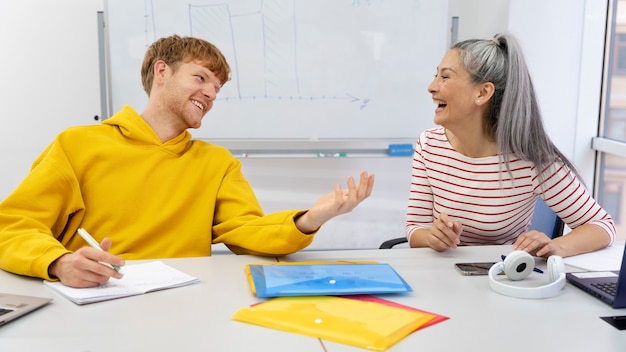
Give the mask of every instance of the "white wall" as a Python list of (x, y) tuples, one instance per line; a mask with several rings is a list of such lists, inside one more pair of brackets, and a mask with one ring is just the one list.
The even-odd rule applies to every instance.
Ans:
[(580, 171), (587, 186), (591, 190), (593, 185), (595, 153), (591, 150), (591, 138), (597, 135), (603, 59), (604, 32), (606, 24), (606, 1), (572, 0), (510, 0), (509, 30), (518, 36), (524, 49), (534, 82), (547, 131), (555, 143), (567, 157), (571, 159)]
[[(0, 2), (0, 45), (3, 49), (0, 64), (4, 71), (0, 86), (0, 198), (4, 198), (26, 174), (31, 163), (60, 130), (72, 125), (94, 123), (93, 116), (100, 114), (96, 12), (104, 9), (103, 0), (34, 0), (29, 2), (11, 1)], [(593, 172), (593, 156), (588, 147), (597, 117), (594, 97), (599, 96), (597, 73), (601, 66), (593, 52), (601, 51), (602, 15), (596, 5), (602, 1), (568, 0), (543, 1), (539, 0), (449, 0), (450, 16), (460, 17), (459, 40), (474, 37), (487, 38), (508, 28), (521, 39), (533, 73), (548, 131), (562, 150), (591, 176)], [(385, 239), (403, 235), (405, 210), (409, 186), (411, 158), (242, 159), (245, 172), (267, 212), (288, 208), (306, 208), (320, 196), (332, 190), (334, 183), (345, 185), (345, 176), (357, 176), (363, 168), (376, 174), (377, 180), (373, 195), (352, 213), (338, 217), (322, 228), (311, 248), (374, 248)], [(415, 116), (422, 119), (432, 119), (432, 116)]]
[(299, 159), (281, 158), (275, 159), (253, 158), (243, 159), (243, 171), (247, 176), (264, 208), (268, 212), (289, 208), (306, 208), (313, 204), (321, 195), (332, 191), (334, 183), (339, 183), (345, 188), (347, 175), (358, 177), (359, 172), (364, 169), (376, 175), (376, 183), (373, 195), (351, 213), (340, 216), (327, 223), (319, 232), (311, 248), (375, 248), (386, 238), (402, 236), (404, 232), (405, 210), (410, 178), (411, 158), (404, 157), (376, 158), (313, 158)]
[(103, 11), (103, 0), (37, 0), (33, 1), (0, 1), (0, 37), (2, 78), (0, 84), (0, 198), (6, 197), (17, 185), (27, 173), (32, 162), (57, 133), (71, 125), (94, 123), (93, 117), (100, 114), (100, 102), (97, 27), (97, 11)]

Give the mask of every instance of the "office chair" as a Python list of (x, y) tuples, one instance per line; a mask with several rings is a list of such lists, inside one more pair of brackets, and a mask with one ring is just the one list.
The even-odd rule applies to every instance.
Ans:
[[(550, 238), (555, 238), (561, 236), (564, 230), (564, 223), (544, 202), (541, 198), (538, 198), (536, 203), (534, 212), (529, 230), (537, 230), (552, 236)], [(390, 239), (381, 243), (379, 249), (390, 249), (397, 245), (408, 242), (406, 237), (400, 237), (396, 238)]]

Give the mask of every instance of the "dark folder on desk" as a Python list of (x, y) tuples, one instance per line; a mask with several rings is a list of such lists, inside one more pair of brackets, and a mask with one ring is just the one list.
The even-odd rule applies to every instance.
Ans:
[(248, 264), (247, 268), (253, 292), (259, 297), (298, 296), (331, 295), (377, 294), (412, 292), (412, 288), (405, 281), (390, 265), (381, 263), (364, 263), (346, 264), (336, 263), (320, 264), (284, 263), (278, 264)]
[(615, 308), (626, 308), (626, 246), (624, 246), (624, 252), (622, 259), (621, 267), (619, 272), (613, 271), (605, 271), (599, 272), (595, 271), (587, 272), (575, 272), (567, 273), (566, 277), (569, 282), (575, 286), (596, 297)]

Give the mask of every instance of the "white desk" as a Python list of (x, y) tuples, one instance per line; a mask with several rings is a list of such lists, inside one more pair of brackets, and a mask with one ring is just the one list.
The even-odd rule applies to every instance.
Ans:
[[(449, 320), (416, 332), (402, 340), (389, 350), (393, 352), (438, 351), (504, 351), (508, 352), (551, 351), (626, 351), (626, 331), (619, 331), (599, 318), (599, 316), (626, 315), (626, 309), (616, 310), (568, 283), (560, 296), (541, 300), (527, 300), (500, 295), (489, 288), (487, 276), (460, 276), (453, 267), (454, 262), (477, 261), (498, 261), (501, 254), (507, 254), (512, 250), (510, 246), (461, 247), (441, 253), (428, 249), (400, 249), (365, 251), (301, 252), (280, 259), (286, 261), (295, 261), (317, 259), (373, 259), (391, 264), (415, 291), (405, 296), (385, 297), (397, 302), (450, 317)], [(359, 351), (359, 349), (331, 342), (323, 341), (328, 351)], [(523, 284), (530, 286), (542, 284), (548, 279), (534, 272)], [(545, 260), (538, 259), (537, 263), (540, 268), (545, 268)]]
[[(169, 259), (164, 262), (202, 280), (200, 284), (84, 306), (78, 306), (44, 286), (41, 280), (21, 277), (0, 271), (0, 290), (55, 298), (52, 304), (0, 328), (0, 351), (226, 351), (364, 351), (353, 347), (233, 321), (230, 316), (240, 308), (260, 301), (250, 293), (243, 264), (269, 260), (261, 257), (220, 254), (205, 258)], [(387, 299), (450, 317), (451, 319), (412, 334), (391, 348), (390, 352), (411, 351), (577, 351), (586, 350), (623, 352), (626, 347), (626, 331), (618, 331), (598, 317), (608, 315), (626, 315), (626, 309), (616, 310), (569, 284), (558, 297), (541, 300), (526, 300), (501, 295), (490, 290), (487, 277), (464, 277), (455, 271), (453, 263), (463, 261), (497, 261), (501, 254), (509, 254), (511, 246), (487, 246), (483, 247), (467, 247), (441, 253), (428, 249), (408, 249), (301, 252), (278, 259), (286, 261), (327, 260), (376, 260), (391, 264), (415, 290), (410, 294), (381, 296)], [(546, 278), (533, 273), (524, 285), (539, 285)], [(545, 267), (545, 261), (539, 261), (539, 267)]]
[(0, 291), (48, 297), (55, 299), (51, 304), (0, 328), (0, 351), (5, 352), (115, 352), (145, 352), (238, 351), (321, 351), (320, 341), (314, 338), (259, 327), (231, 320), (231, 315), (239, 309), (259, 301), (250, 291), (243, 265), (249, 262), (272, 261), (272, 258), (223, 254), (210, 257), (162, 260), (167, 264), (189, 274), (201, 278), (201, 283), (183, 287), (115, 300), (79, 306), (42, 284), (42, 280), (16, 276), (0, 270)]

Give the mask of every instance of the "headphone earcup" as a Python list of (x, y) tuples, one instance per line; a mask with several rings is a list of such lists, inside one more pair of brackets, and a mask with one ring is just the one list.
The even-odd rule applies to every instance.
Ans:
[(565, 265), (562, 257), (554, 255), (548, 258), (547, 263), (547, 272), (550, 282), (554, 282), (558, 280), (563, 272), (565, 274)]
[(533, 257), (527, 252), (519, 250), (516, 250), (505, 257), (504, 262), (504, 267), (503, 271), (510, 280), (517, 281), (524, 279), (532, 272), (535, 266), (535, 262)]

